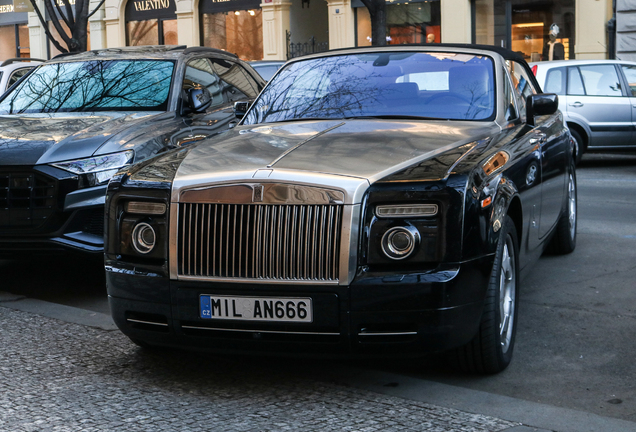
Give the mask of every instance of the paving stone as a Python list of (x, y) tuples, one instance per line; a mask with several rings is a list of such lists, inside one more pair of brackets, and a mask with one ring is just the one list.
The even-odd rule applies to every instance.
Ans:
[(0, 306), (0, 432), (23, 432), (165, 431), (200, 432), (210, 430), (243, 431), (341, 431), (364, 432), (386, 431), (495, 432), (512, 428), (520, 424), (351, 388), (314, 379), (301, 362), (288, 363), (264, 359), (215, 356), (175, 351), (147, 351), (140, 349), (119, 332), (87, 327)]

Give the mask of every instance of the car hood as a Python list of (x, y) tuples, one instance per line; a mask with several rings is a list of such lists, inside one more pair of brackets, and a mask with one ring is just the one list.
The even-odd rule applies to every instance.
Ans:
[[(441, 121), (338, 120), (334, 121), (311, 121), (253, 126), (242, 126), (201, 143), (189, 152), (176, 173), (173, 199), (178, 200), (178, 191), (212, 183), (257, 179), (295, 181), (335, 185), (347, 183), (368, 185), (418, 162), (441, 155), (471, 142), (490, 136), (501, 128), (494, 122), (457, 122)], [(453, 151), (450, 165), (473, 146), (466, 146), (460, 151)]]
[(64, 113), (42, 114), (7, 115), (0, 116), (0, 165), (32, 165), (56, 162), (91, 156), (99, 151), (100, 147), (115, 135), (135, 124), (141, 119), (156, 113), (126, 113), (109, 112), (105, 113)]

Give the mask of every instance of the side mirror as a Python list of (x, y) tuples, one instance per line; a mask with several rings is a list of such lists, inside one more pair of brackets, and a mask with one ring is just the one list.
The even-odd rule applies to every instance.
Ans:
[(535, 125), (534, 116), (550, 115), (554, 114), (558, 109), (558, 95), (546, 93), (544, 94), (529, 95), (526, 100), (526, 123), (533, 126)]
[(251, 104), (251, 102), (242, 101), (240, 102), (235, 102), (233, 108), (234, 114), (237, 119), (241, 119), (244, 117), (248, 110)]
[(198, 86), (200, 87), (196, 87), (188, 89), (186, 93), (186, 98), (189, 109), (193, 112), (198, 113), (204, 112), (212, 103), (212, 98), (210, 93), (207, 88)]

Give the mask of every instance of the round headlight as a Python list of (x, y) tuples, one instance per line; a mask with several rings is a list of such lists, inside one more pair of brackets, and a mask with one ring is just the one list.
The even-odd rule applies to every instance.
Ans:
[(134, 227), (132, 234), (132, 244), (134, 248), (138, 253), (142, 254), (146, 254), (152, 251), (155, 245), (156, 241), (156, 235), (154, 230), (150, 224), (146, 223), (139, 223)]
[(388, 230), (384, 235), (382, 239), (382, 249), (386, 256), (392, 259), (397, 260), (404, 259), (411, 255), (419, 244), (420, 236), (416, 228), (412, 227), (395, 227)]

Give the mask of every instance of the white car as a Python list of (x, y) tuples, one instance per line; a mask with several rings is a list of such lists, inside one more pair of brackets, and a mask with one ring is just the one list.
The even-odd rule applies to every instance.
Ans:
[(577, 163), (585, 151), (636, 151), (636, 62), (616, 60), (564, 60), (529, 63), (544, 92), (559, 94), (559, 107), (577, 145)]
[(0, 94), (2, 94), (30, 70), (45, 60), (26, 58), (13, 58), (3, 61), (0, 65)]

